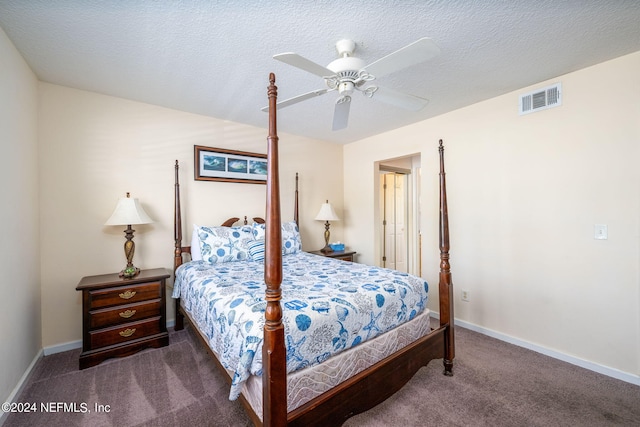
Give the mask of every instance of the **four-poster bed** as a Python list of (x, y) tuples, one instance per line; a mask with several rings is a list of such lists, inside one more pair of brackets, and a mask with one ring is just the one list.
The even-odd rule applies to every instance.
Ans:
[[(341, 425), (348, 417), (372, 408), (400, 389), (419, 369), (433, 359), (443, 359), (446, 375), (451, 375), (454, 357), (453, 296), (449, 263), (449, 231), (442, 140), (440, 144), (440, 260), (439, 293), (440, 327), (430, 328), (426, 302), (428, 286), (421, 278), (390, 270), (324, 258), (302, 252), (297, 231), (297, 184), (293, 223), (282, 223), (280, 208), (276, 106), (277, 91), (274, 74), (270, 74), (270, 84), (268, 88), (269, 112), (267, 199), (265, 222), (255, 217), (253, 225), (231, 227), (238, 218), (232, 218), (219, 227), (202, 227), (195, 230), (200, 236), (200, 247), (182, 246), (182, 223), (181, 219), (178, 162), (175, 166), (174, 267), (176, 272), (173, 296), (176, 300), (176, 330), (182, 329), (184, 314), (208, 347), (218, 365), (224, 370), (231, 385), (231, 398), (239, 397), (255, 425), (273, 426), (296, 425)], [(183, 254), (199, 250), (205, 260), (183, 263)], [(260, 245), (251, 240), (262, 233), (264, 257), (250, 250)], [(339, 324), (339, 334), (330, 335), (327, 331)], [(307, 354), (308, 347), (317, 347), (319, 354)], [(239, 312), (242, 304), (250, 308), (249, 312)], [(209, 300), (200, 301), (203, 294), (209, 294)], [(208, 286), (215, 280), (217, 284), (215, 290)], [(237, 286), (240, 290), (237, 295), (230, 292)], [(216, 243), (216, 238), (223, 238), (226, 243)], [(325, 342), (318, 338), (326, 335), (329, 339)], [(243, 253), (244, 243), (251, 248)]]

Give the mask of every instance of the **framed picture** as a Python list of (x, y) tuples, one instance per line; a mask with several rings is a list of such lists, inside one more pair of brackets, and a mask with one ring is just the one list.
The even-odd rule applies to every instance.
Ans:
[(235, 182), (261, 184), (266, 184), (267, 176), (267, 155), (247, 152), (194, 145), (194, 166), (195, 180), (210, 181)]

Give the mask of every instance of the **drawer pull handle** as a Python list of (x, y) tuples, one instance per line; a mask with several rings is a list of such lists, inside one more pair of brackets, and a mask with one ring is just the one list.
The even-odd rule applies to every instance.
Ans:
[(123, 331), (120, 331), (119, 334), (123, 337), (129, 337), (135, 333), (136, 329), (135, 328), (129, 329), (129, 328)]
[(123, 318), (129, 318), (136, 314), (136, 310), (126, 310), (126, 311), (119, 313), (119, 316)]
[(127, 300), (131, 298), (136, 295), (136, 292), (134, 291), (127, 290), (126, 292), (122, 293), (119, 294), (120, 298)]

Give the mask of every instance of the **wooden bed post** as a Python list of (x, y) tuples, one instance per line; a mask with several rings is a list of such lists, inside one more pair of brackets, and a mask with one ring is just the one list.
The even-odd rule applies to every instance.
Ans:
[(267, 304), (265, 314), (263, 353), (263, 426), (285, 426), (287, 422), (286, 358), (286, 350), (284, 338), (284, 327), (282, 323), (281, 291), (280, 287), (282, 280), (282, 248), (278, 156), (278, 140), (276, 122), (276, 114), (277, 88), (275, 84), (275, 75), (271, 72), (269, 76), (270, 84), (268, 88), (269, 108), (269, 119), (267, 179), (265, 267), (266, 298)]
[(445, 334), (444, 374), (449, 376), (453, 375), (453, 360), (455, 356), (454, 345), (454, 323), (453, 300), (453, 287), (451, 277), (449, 258), (449, 230), (445, 171), (444, 166), (444, 151), (443, 142), (440, 138), (439, 143), (440, 171), (440, 228), (439, 232), (440, 248), (440, 272), (439, 276), (440, 312), (440, 325), (448, 325)]
[[(181, 213), (180, 200), (179, 177), (178, 173), (179, 171), (179, 164), (177, 159), (175, 165), (174, 206), (174, 240), (175, 244), (174, 255), (174, 281), (175, 279), (175, 271), (178, 266), (182, 264), (182, 236)], [(184, 317), (180, 310), (180, 299), (175, 299), (175, 323), (174, 330), (182, 330), (184, 327)]]

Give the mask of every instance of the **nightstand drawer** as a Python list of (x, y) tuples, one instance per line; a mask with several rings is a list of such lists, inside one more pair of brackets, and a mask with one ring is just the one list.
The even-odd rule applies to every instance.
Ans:
[(113, 288), (95, 290), (89, 291), (90, 301), (90, 309), (102, 308), (117, 305), (126, 304), (153, 299), (161, 298), (161, 282), (158, 281)]
[(125, 342), (141, 338), (161, 332), (160, 325), (160, 317), (158, 316), (143, 321), (124, 324), (104, 329), (89, 332), (90, 338), (91, 348), (97, 348)]
[(160, 316), (161, 312), (161, 298), (155, 300), (142, 302), (137, 304), (129, 304), (118, 306), (114, 308), (105, 308), (89, 312), (89, 322), (91, 330), (119, 324), (140, 320), (154, 316)]

